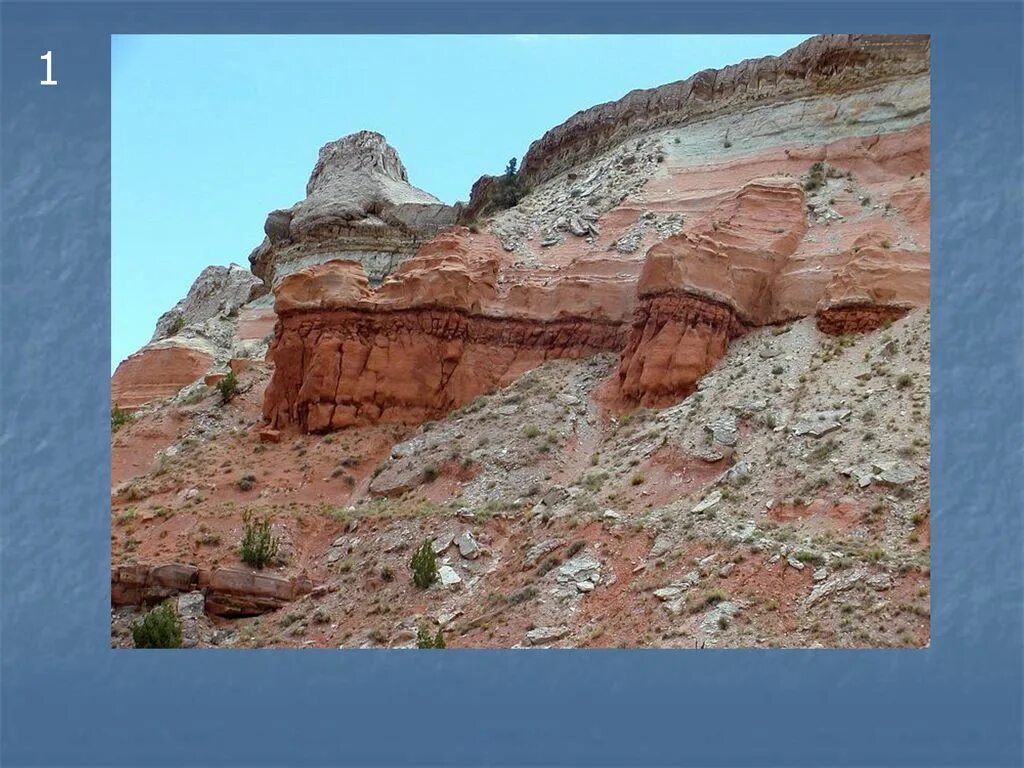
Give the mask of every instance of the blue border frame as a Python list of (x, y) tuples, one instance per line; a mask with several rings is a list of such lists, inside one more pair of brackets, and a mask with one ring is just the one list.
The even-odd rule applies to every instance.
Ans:
[[(2, 556), (0, 761), (5, 765), (248, 765), (421, 764), (754, 765), (1021, 765), (1024, 454), (1024, 320), (1021, 13), (1020, 3), (878, 2), (719, 2), (693, 3), (82, 3), (5, 3), (2, 13), (2, 262), (0, 266), (0, 468)], [(109, 36), (113, 33), (497, 32), (907, 32), (932, 34), (933, 412), (932, 647), (925, 651), (739, 651), (445, 652), (217, 651), (115, 653), (108, 648), (109, 368)], [(61, 51), (60, 87), (39, 88), (40, 53)]]

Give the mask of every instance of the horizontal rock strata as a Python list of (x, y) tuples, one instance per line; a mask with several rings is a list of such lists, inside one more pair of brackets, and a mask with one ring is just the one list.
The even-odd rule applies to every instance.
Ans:
[(191, 565), (174, 563), (162, 565), (139, 564), (115, 566), (111, 572), (111, 601), (113, 605), (144, 605), (156, 603), (180, 593), (201, 590), (206, 596), (205, 606), (207, 613), (227, 617), (253, 616), (280, 608), (312, 590), (312, 583), (306, 578), (293, 579), (243, 568), (230, 568), (204, 569)]
[(763, 105), (855, 90), (896, 79), (906, 79), (929, 71), (930, 39), (927, 35), (824, 35), (810, 39), (782, 55), (749, 60), (718, 70), (704, 70), (685, 80), (650, 89), (632, 91), (621, 99), (582, 110), (532, 144), (522, 163), (522, 174), (533, 185), (580, 164), (630, 137), (661, 128), (687, 125), (720, 115), (750, 110)]
[(405, 168), (395, 151), (379, 133), (362, 131), (329, 143), (322, 147), (306, 188), (306, 198), (288, 209), (271, 211), (264, 226), (266, 237), (249, 257), (253, 272), (271, 287), (286, 275), (305, 267), (340, 258), (360, 260), (371, 283), (377, 285), (403, 261), (414, 253), (418, 245), (457, 221), (461, 208), (446, 205), (432, 195), (411, 185)]
[(279, 322), (269, 354), (276, 370), (265, 395), (264, 416), (274, 428), (296, 424), (305, 430), (320, 431), (376, 421), (417, 422), (443, 415), (552, 358), (576, 358), (620, 350), (625, 345), (632, 302), (630, 283), (597, 276), (588, 282), (573, 274), (506, 287), (497, 284), (497, 246), (485, 247), (471, 257), (466, 230), (438, 239), (428, 255), (409, 262), (377, 291), (370, 291), (360, 265), (352, 262), (333, 262), (288, 276), (276, 290)]

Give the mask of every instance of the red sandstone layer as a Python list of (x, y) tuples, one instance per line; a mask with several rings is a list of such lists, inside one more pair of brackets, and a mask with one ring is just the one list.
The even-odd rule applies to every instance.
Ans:
[(160, 347), (147, 346), (121, 362), (113, 375), (111, 385), (113, 406), (125, 409), (133, 409), (153, 400), (164, 398), (174, 394), (209, 371), (214, 362), (211, 356), (189, 347), (175, 345)]
[(471, 242), (467, 229), (444, 234), (425, 247), (376, 291), (370, 289), (360, 263), (336, 260), (288, 275), (277, 288), (275, 308), (280, 318), (269, 355), (276, 369), (265, 396), (264, 416), (276, 428), (295, 424), (311, 432), (381, 421), (415, 423), (440, 416), (554, 358), (580, 358), (603, 352), (618, 352), (625, 344), (633, 303), (632, 282), (599, 274), (519, 275), (522, 281), (508, 285), (499, 281), (503, 255), (490, 237)]

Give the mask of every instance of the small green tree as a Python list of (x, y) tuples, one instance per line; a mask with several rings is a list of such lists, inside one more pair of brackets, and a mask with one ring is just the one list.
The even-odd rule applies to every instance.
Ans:
[(142, 619), (131, 626), (131, 630), (135, 648), (180, 648), (182, 641), (181, 625), (172, 601), (167, 601), (147, 613)]
[(238, 380), (234, 371), (230, 371), (223, 379), (218, 382), (216, 386), (221, 395), (222, 403), (227, 404), (237, 394), (238, 386)]
[(436, 635), (432, 636), (426, 627), (420, 626), (417, 631), (417, 648), (422, 649), (443, 649), (447, 647), (441, 629), (438, 629)]
[(436, 558), (430, 540), (425, 540), (422, 545), (414, 554), (410, 563), (413, 575), (413, 580), (416, 586), (425, 589), (431, 586), (438, 579), (438, 572)]
[(276, 557), (280, 543), (279, 538), (272, 536), (271, 520), (264, 518), (256, 519), (251, 511), (247, 510), (243, 514), (243, 538), (240, 545), (240, 556), (243, 562), (258, 569), (262, 569)]
[(504, 175), (498, 181), (498, 188), (496, 196), (496, 202), (500, 208), (509, 208), (515, 206), (523, 196), (522, 186), (517, 167), (517, 159), (514, 157), (509, 160)]

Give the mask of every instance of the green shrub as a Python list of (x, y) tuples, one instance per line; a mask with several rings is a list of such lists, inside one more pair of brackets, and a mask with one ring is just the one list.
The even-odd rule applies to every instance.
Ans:
[(431, 483), (439, 477), (440, 473), (437, 467), (433, 465), (429, 465), (423, 469), (422, 476), (423, 482), (427, 483)]
[(516, 205), (525, 193), (521, 179), (517, 170), (517, 159), (512, 157), (507, 165), (504, 175), (496, 180), (494, 200), (496, 205), (501, 209), (511, 208)]
[(174, 336), (184, 329), (186, 323), (184, 316), (178, 315), (171, 324), (168, 330), (168, 336)]
[(230, 371), (221, 381), (218, 382), (216, 386), (221, 396), (222, 403), (227, 403), (231, 401), (237, 393), (238, 389), (238, 380), (234, 371)]
[(439, 628), (435, 636), (431, 636), (429, 630), (424, 627), (420, 626), (417, 631), (417, 648), (422, 649), (443, 649), (447, 647), (442, 632)]
[(134, 420), (134, 414), (130, 411), (114, 406), (111, 411), (111, 432), (117, 431), (122, 426)]
[(252, 489), (256, 481), (256, 477), (252, 474), (245, 474), (238, 480), (236, 484), (239, 490), (244, 491), (248, 491)]
[(256, 519), (250, 510), (243, 513), (243, 537), (240, 547), (240, 556), (243, 562), (258, 569), (262, 569), (276, 557), (280, 543), (279, 538), (272, 536), (271, 523), (269, 519)]
[(180, 648), (182, 641), (181, 625), (174, 606), (172, 602), (168, 601), (148, 612), (142, 619), (130, 626), (135, 648)]
[(410, 565), (413, 575), (413, 580), (416, 586), (425, 589), (431, 586), (438, 579), (438, 572), (436, 558), (430, 540), (425, 540), (421, 546), (414, 554), (411, 560)]

